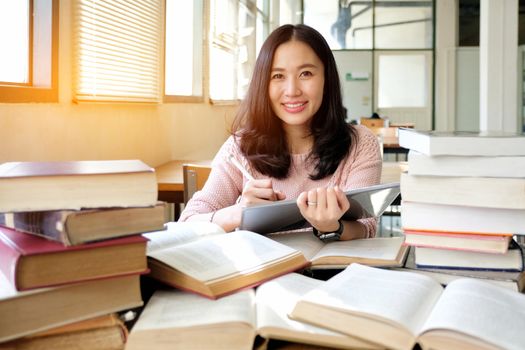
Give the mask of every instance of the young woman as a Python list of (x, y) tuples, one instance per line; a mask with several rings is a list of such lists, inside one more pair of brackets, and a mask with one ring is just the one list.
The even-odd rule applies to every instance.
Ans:
[[(377, 139), (366, 127), (347, 125), (336, 64), (330, 48), (322, 36), (313, 28), (303, 25), (284, 25), (272, 32), (263, 45), (256, 62), (250, 86), (246, 97), (242, 102), (233, 125), (233, 134), (223, 145), (213, 160), (211, 173), (202, 191), (196, 192), (181, 214), (180, 221), (213, 221), (229, 232), (240, 225), (242, 207), (286, 199), (295, 199), (302, 215), (314, 228), (314, 233), (319, 237), (334, 236), (344, 240), (375, 236), (376, 220), (343, 221), (339, 220), (350, 205), (342, 191), (380, 183), (382, 157)], [(235, 160), (247, 170), (248, 174), (244, 174), (233, 164)]]

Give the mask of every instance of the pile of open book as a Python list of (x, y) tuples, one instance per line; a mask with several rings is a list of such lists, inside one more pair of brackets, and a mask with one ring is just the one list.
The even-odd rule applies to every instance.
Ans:
[[(209, 223), (168, 223), (168, 230), (148, 234), (148, 257), (153, 277), (164, 282), (164, 287), (155, 291), (130, 333), (126, 349), (163, 349), (170, 346), (177, 348), (223, 349), (279, 348), (282, 344), (299, 343), (328, 348), (391, 349), (412, 349), (417, 343), (425, 349), (478, 348), (492, 349), (503, 348), (519, 349), (525, 345), (520, 329), (525, 323), (525, 315), (519, 311), (525, 304), (525, 295), (480, 280), (460, 279), (445, 288), (432, 278), (411, 272), (396, 271), (391, 268), (403, 265), (408, 249), (403, 243), (404, 237), (379, 238), (322, 244), (308, 229), (263, 236), (245, 230), (226, 234), (216, 225)], [(304, 269), (341, 268), (334, 276), (325, 281), (294, 272)], [(493, 324), (493, 320), (503, 318), (513, 319), (511, 323)]]

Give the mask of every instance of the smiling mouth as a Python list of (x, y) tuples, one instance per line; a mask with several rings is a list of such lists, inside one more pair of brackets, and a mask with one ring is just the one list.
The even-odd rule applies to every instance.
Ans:
[(284, 107), (291, 109), (295, 109), (303, 106), (306, 105), (307, 102), (303, 102), (299, 103), (283, 103)]

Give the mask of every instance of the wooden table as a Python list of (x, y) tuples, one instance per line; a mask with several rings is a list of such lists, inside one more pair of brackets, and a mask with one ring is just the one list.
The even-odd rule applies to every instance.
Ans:
[(386, 183), (399, 182), (402, 172), (408, 169), (408, 162), (383, 162), (382, 166), (381, 183)]
[(205, 164), (209, 165), (211, 161), (172, 160), (155, 168), (158, 185), (158, 200), (173, 204), (173, 216), (170, 220), (175, 221), (179, 218), (181, 211), (181, 206), (184, 202), (184, 191), (183, 168), (183, 164)]

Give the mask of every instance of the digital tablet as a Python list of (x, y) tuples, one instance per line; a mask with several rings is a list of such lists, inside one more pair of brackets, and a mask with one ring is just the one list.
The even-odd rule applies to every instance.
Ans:
[[(302, 217), (295, 199), (272, 202), (268, 204), (259, 205), (247, 207), (243, 209), (240, 229), (252, 231), (263, 234), (294, 229), (307, 226), (306, 220)], [(350, 208), (343, 216), (343, 220), (355, 220), (363, 218), (376, 217), (381, 216), (388, 206), (390, 206), (400, 193), (400, 188), (399, 181), (395, 183), (382, 184), (346, 191), (345, 193), (350, 203)]]

